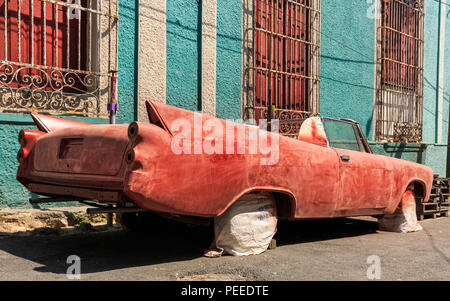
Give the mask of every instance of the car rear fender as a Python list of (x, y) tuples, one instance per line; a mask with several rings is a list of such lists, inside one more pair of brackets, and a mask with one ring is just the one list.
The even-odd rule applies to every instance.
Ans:
[(257, 186), (246, 189), (234, 196), (232, 200), (228, 203), (226, 207), (221, 210), (217, 215), (220, 216), (232, 205), (239, 199), (243, 196), (250, 193), (257, 192), (268, 192), (273, 194), (275, 198), (277, 206), (277, 212), (279, 217), (289, 218), (293, 218), (296, 211), (296, 201), (295, 197), (293, 193), (287, 189), (278, 187), (262, 186), (261, 187)]

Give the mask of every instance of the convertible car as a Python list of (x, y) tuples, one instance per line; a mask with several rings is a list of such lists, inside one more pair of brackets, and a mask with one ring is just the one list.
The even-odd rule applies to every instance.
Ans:
[(296, 139), (250, 125), (232, 122), (159, 103), (146, 101), (149, 122), (133, 122), (128, 125), (90, 124), (38, 114), (31, 114), (38, 130), (22, 130), (19, 134), (20, 149), (17, 156), (19, 163), (16, 179), (33, 193), (45, 196), (47, 201), (69, 200), (88, 201), (109, 212), (132, 213), (146, 211), (157, 212), (171, 217), (209, 219), (223, 215), (231, 205), (249, 193), (259, 192), (270, 193), (275, 199), (277, 217), (291, 220), (359, 216), (381, 216), (395, 213), (405, 193), (413, 191), (417, 202), (427, 202), (433, 182), (433, 170), (422, 165), (373, 153), (358, 123), (351, 120), (311, 117), (303, 121)]

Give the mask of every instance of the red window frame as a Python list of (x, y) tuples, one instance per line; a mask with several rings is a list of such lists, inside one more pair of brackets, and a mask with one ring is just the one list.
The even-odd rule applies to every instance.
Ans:
[[(52, 91), (52, 85), (59, 89), (57, 81), (69, 71), (89, 71), (87, 50), (88, 38), (86, 34), (88, 23), (88, 12), (80, 11), (80, 19), (69, 19), (67, 14), (68, 6), (40, 0), (11, 0), (0, 0), (0, 59), (24, 69), (19, 72), (18, 77), (23, 81), (28, 76), (35, 76), (55, 80), (53, 84), (46, 86), (45, 91)], [(83, 84), (84, 75), (78, 74), (81, 80), (72, 87), (64, 87), (61, 91), (72, 93), (84, 93), (86, 88)], [(80, 6), (88, 8), (88, 0), (80, 0)], [(10, 88), (20, 88), (20, 84), (12, 81)], [(55, 69), (62, 73), (52, 73)], [(43, 75), (44, 70), (47, 75)]]
[(311, 70), (311, 44), (310, 11), (313, 0), (256, 0), (254, 19), (255, 25), (254, 49), (255, 61), (254, 71), (255, 93), (255, 118), (258, 123), (260, 118), (266, 118), (267, 107), (275, 107), (274, 117), (278, 117), (276, 112), (285, 111), (303, 112), (312, 113), (310, 86)]
[(421, 14), (415, 6), (416, 1), (412, 0), (382, 0), (382, 16), (381, 23), (382, 29), (381, 40), (381, 57), (382, 61), (381, 76), (381, 83), (407, 89), (416, 90), (418, 82), (417, 78), (419, 75), (419, 55), (420, 47), (423, 43), (420, 38), (420, 22)]

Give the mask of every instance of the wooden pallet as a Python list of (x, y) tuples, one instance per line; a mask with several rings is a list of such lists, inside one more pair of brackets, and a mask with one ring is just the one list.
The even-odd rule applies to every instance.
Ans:
[(449, 216), (449, 212), (447, 211), (441, 211), (439, 212), (432, 212), (422, 213), (417, 215), (417, 219), (421, 221), (425, 219), (425, 217), (429, 217), (434, 219), (438, 217), (447, 217)]
[(432, 187), (431, 194), (431, 195), (435, 195), (439, 196), (440, 194), (440, 188), (438, 187)]
[(427, 203), (417, 203), (417, 216), (419, 220), (423, 220), (425, 217), (429, 217), (436, 218), (439, 216), (443, 216), (448, 217), (449, 212), (450, 194), (450, 178), (441, 178), (437, 175), (434, 175), (433, 184), (431, 191), (430, 198)]
[(417, 211), (417, 216), (419, 220), (422, 220), (427, 216), (434, 218), (441, 217), (448, 217), (449, 213), (449, 203), (447, 202), (426, 202), (428, 203), (424, 203), (418, 204)]

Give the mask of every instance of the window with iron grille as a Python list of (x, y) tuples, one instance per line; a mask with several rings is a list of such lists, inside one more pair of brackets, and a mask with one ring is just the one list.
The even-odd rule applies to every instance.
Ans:
[(379, 141), (406, 142), (420, 142), (422, 137), (423, 91), (423, 64), (424, 38), (424, 15), (423, 0), (380, 0), (381, 18), (377, 22), (377, 64), (376, 117), (375, 138)]
[(117, 70), (117, 0), (0, 0), (0, 112), (22, 112), (33, 111), (50, 113), (99, 117), (107, 115), (106, 108), (110, 91), (110, 71)]
[(247, 62), (244, 87), (244, 118), (255, 119), (258, 124), (260, 119), (266, 119), (270, 109), (272, 118), (280, 120), (280, 132), (285, 135), (292, 136), (297, 136), (301, 121), (305, 118), (319, 113), (320, 29), (320, 0), (254, 0), (251, 4), (251, 26), (246, 35), (248, 46), (246, 57)]

